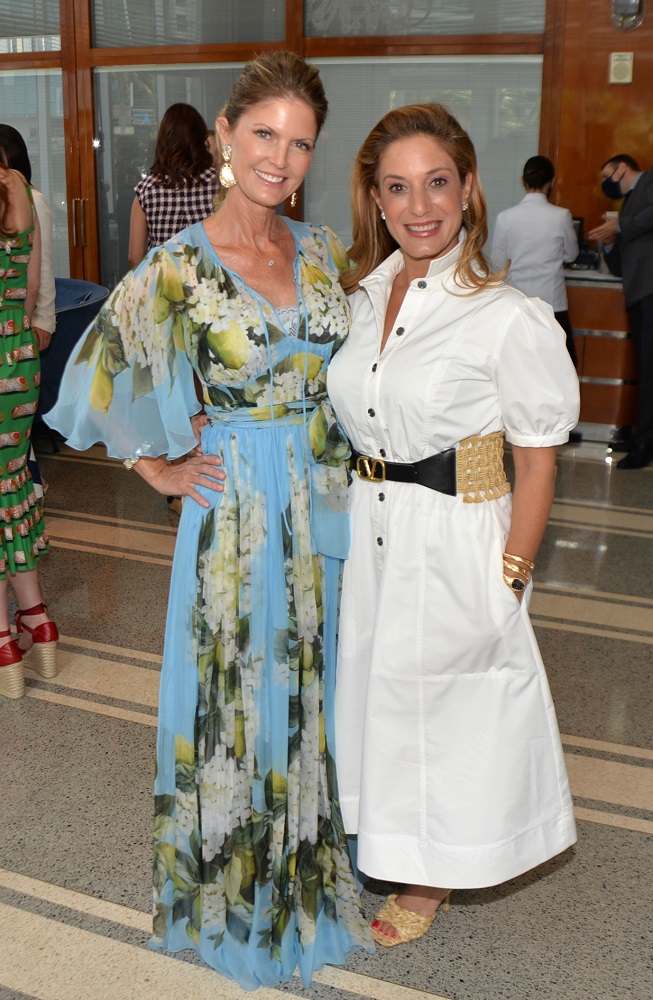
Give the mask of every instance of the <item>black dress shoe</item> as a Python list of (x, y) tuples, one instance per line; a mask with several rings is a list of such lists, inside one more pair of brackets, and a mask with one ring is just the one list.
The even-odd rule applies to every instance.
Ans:
[(649, 447), (638, 447), (629, 452), (621, 459), (617, 463), (617, 468), (626, 469), (638, 469), (647, 466), (653, 458), (653, 449)]
[(632, 440), (622, 440), (618, 441), (610, 442), (609, 445), (613, 452), (629, 452), (635, 448), (633, 444)]

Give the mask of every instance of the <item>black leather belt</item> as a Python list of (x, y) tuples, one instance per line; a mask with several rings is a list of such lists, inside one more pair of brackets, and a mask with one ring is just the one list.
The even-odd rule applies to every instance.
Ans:
[(450, 496), (457, 496), (456, 475), (456, 448), (451, 448), (412, 464), (388, 462), (384, 459), (365, 456), (355, 451), (352, 452), (352, 466), (361, 479), (374, 483), (380, 483), (387, 481), (414, 483)]

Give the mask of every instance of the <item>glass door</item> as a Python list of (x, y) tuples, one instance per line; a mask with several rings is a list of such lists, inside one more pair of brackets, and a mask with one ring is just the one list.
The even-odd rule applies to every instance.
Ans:
[(70, 272), (68, 195), (66, 161), (64, 84), (61, 62), (60, 5), (54, 0), (48, 3), (25, 0), (0, 0), (0, 52), (3, 58), (0, 79), (0, 121), (18, 130), (26, 143), (31, 167), (31, 182), (46, 198), (52, 211), (54, 231), (53, 250), (55, 275), (66, 277)]

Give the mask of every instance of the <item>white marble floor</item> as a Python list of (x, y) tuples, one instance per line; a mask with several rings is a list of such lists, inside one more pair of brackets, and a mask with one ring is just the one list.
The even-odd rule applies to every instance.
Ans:
[[(157, 692), (167, 586), (176, 531), (163, 500), (98, 448), (81, 455), (66, 450), (52, 457), (43, 441), (40, 462), (48, 483), (47, 514), (53, 549), (41, 572), (62, 633), (60, 675), (51, 683), (29, 674), (27, 696), (20, 702), (0, 701), (2, 827), (0, 835), (0, 999), (33, 997), (38, 1000), (234, 998), (245, 994), (186, 953), (173, 957), (149, 952), (150, 855)], [(652, 935), (653, 805), (653, 469), (617, 471), (605, 446), (561, 448), (556, 502), (540, 559), (531, 611), (556, 703), (580, 830), (577, 847), (518, 880), (490, 890), (454, 894), (450, 914), (440, 916), (427, 937), (401, 949), (353, 956), (346, 969), (325, 968), (309, 991), (298, 983), (256, 993), (260, 1000), (291, 994), (314, 1000), (366, 997), (378, 1000), (573, 1000), (649, 1000), (653, 993)], [(363, 898), (370, 914), (378, 907), (382, 886), (371, 884)]]

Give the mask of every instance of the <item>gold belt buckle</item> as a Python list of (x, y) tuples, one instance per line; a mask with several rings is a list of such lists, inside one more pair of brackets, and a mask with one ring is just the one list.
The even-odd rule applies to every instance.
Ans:
[(356, 464), (356, 470), (359, 477), (364, 480), (376, 483), (382, 483), (386, 477), (386, 469), (384, 459), (375, 459), (359, 455)]

